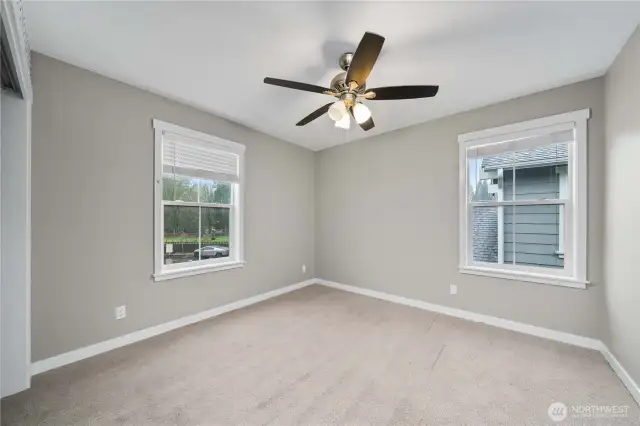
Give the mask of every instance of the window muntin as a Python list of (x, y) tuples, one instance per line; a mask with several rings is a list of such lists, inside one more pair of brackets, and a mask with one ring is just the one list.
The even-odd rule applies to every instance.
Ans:
[(566, 281), (586, 283), (586, 249), (577, 245), (586, 239), (586, 217), (577, 205), (586, 207), (586, 157), (584, 153), (586, 142), (586, 121), (588, 110), (572, 113), (460, 136), (461, 202), (460, 251), (460, 268), (462, 272), (478, 271), (483, 275), (491, 275), (494, 271), (502, 277), (511, 274), (525, 280), (527, 276), (550, 277), (549, 283)]

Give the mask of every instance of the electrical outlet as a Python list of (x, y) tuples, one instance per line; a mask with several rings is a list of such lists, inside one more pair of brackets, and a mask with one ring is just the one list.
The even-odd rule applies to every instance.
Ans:
[(458, 290), (457, 287), (457, 285), (453, 284), (451, 284), (450, 287), (450, 294), (452, 295), (456, 295)]
[(116, 320), (120, 320), (125, 318), (126, 316), (126, 306), (124, 305), (115, 308), (115, 316)]
[(302, 272), (303, 274), (306, 273), (306, 264), (303, 264), (302, 267)]

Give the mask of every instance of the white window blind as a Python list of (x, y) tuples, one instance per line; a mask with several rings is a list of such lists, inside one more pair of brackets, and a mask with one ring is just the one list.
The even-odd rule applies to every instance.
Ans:
[(239, 182), (240, 177), (239, 168), (239, 155), (233, 152), (225, 151), (223, 147), (219, 147), (214, 144), (171, 133), (165, 132), (163, 143), (163, 172), (199, 178), (233, 182)]

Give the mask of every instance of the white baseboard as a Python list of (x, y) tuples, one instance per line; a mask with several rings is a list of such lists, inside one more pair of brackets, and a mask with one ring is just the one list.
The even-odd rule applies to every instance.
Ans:
[(613, 370), (617, 375), (633, 397), (640, 406), (640, 387), (629, 374), (619, 361), (607, 347), (603, 343), (603, 348), (602, 352), (605, 358), (608, 362)]
[(602, 341), (595, 339), (513, 321), (444, 306), (363, 288), (338, 283), (317, 278), (316, 283), (329, 287), (345, 291), (417, 308), (476, 322), (482, 323), (501, 328), (552, 340), (576, 346), (600, 351), (613, 370), (636, 401), (640, 406), (640, 388)]
[(602, 342), (596, 339), (590, 338), (531, 325), (463, 310), (435, 304), (376, 291), (319, 279), (317, 283), (330, 287), (375, 298), (391, 302), (468, 320), (540, 337), (590, 349), (601, 350), (602, 346)]
[(31, 376), (35, 375), (69, 364), (137, 342), (195, 323), (269, 299), (297, 290), (315, 283), (314, 278), (302, 282), (284, 287), (225, 305), (145, 329), (134, 332), (95, 344), (32, 363), (31, 368)]
[(478, 322), (518, 332), (586, 348), (600, 351), (609, 364), (636, 401), (640, 404), (640, 388), (603, 342), (599, 340), (481, 314), (376, 291), (320, 279), (312, 279), (291, 285), (212, 309), (102, 342), (39, 361), (32, 364), (30, 374), (35, 375), (140, 341), (195, 323), (275, 297), (316, 283), (322, 285), (345, 291), (434, 312), (467, 320)]

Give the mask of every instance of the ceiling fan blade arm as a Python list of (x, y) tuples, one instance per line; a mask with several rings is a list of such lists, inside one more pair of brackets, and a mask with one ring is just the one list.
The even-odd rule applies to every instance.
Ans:
[[(394, 86), (375, 88), (368, 90), (365, 94), (365, 98), (373, 100), (393, 100), (414, 99), (434, 97), (438, 92), (440, 86), (418, 85), (414, 85), (412, 86)], [(368, 97), (368, 93), (373, 93), (374, 97)]]
[(277, 86), (298, 90), (316, 93), (325, 94), (329, 94), (325, 92), (330, 92), (330, 89), (310, 84), (286, 80), (267, 77), (264, 79), (264, 83)]
[(358, 123), (356, 119), (355, 118), (353, 111), (353, 107), (349, 107), (349, 111), (355, 122), (365, 131), (367, 131), (375, 127), (374, 121), (373, 120), (371, 116), (369, 119), (362, 123)]
[(310, 114), (301, 120), (295, 125), (298, 126), (303, 126), (309, 123), (323, 115), (328, 112), (329, 109), (334, 102), (331, 102), (321, 107)]
[(354, 80), (359, 87), (365, 83), (379, 55), (385, 40), (385, 38), (375, 33), (365, 32), (354, 54), (350, 65), (347, 71), (346, 79), (347, 85)]

